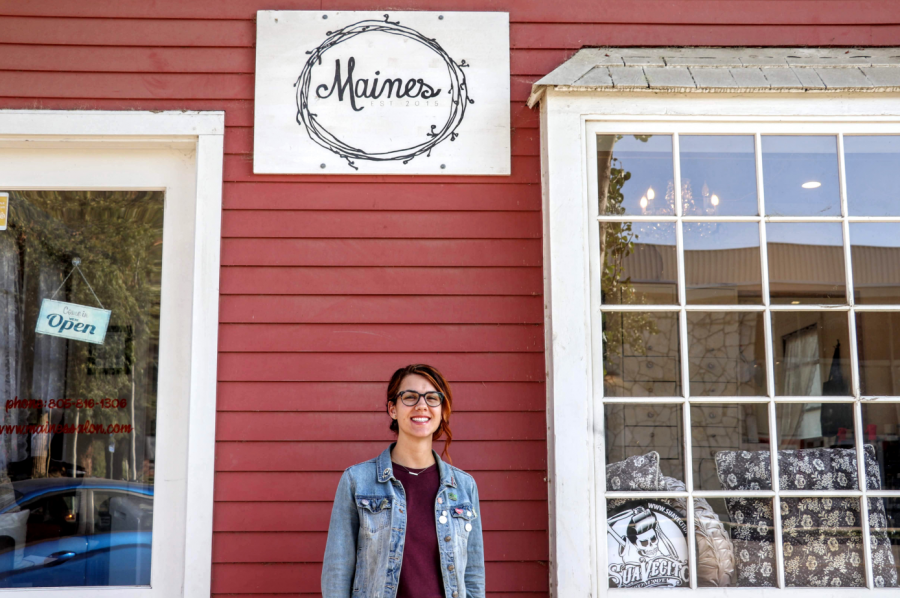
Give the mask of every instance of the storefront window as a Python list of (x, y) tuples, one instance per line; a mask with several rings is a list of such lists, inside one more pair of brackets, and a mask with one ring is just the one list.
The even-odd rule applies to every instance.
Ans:
[(0, 453), (0, 588), (79, 586), (149, 586), (152, 533), (164, 193), (160, 191), (10, 191), (9, 228), (0, 232)]
[(596, 245), (591, 251), (599, 296), (604, 430), (607, 571), (609, 588), (692, 587), (866, 587), (899, 589), (900, 543), (900, 297), (900, 205), (890, 173), (900, 164), (900, 137), (844, 134), (791, 135), (761, 131), (730, 135), (601, 133), (597, 137)]

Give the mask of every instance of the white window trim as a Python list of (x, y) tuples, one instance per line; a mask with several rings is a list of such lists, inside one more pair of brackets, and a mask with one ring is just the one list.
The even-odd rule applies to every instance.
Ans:
[[(175, 444), (181, 452), (176, 480), (157, 478), (157, 486), (175, 489), (175, 522), (157, 512), (155, 520), (151, 587), (112, 587), (6, 590), (1, 593), (29, 592), (34, 598), (108, 596), (207, 598), (210, 594), (215, 440), (219, 276), (220, 265), (224, 112), (140, 112), (0, 110), (0, 150), (14, 148), (28, 155), (18, 167), (0, 164), (0, 186), (14, 188), (98, 189), (159, 188), (167, 190), (166, 225), (167, 242), (171, 231), (183, 252), (164, 246), (164, 266), (189, 257), (176, 268), (188, 274), (180, 281), (163, 274), (163, 335), (167, 321), (188, 323), (182, 329), (169, 331), (170, 347), (183, 351), (175, 358), (184, 362), (175, 373), (182, 379), (174, 387), (185, 391), (169, 399), (170, 405), (187, 400), (180, 408), (188, 417)], [(132, 179), (108, 169), (98, 178), (97, 171), (116, 163), (115, 153), (131, 155), (132, 162), (146, 156), (152, 168)], [(175, 535), (183, 539), (183, 548), (168, 551), (155, 540), (163, 527), (184, 524)], [(169, 203), (170, 192), (184, 202), (185, 222), (176, 221)], [(167, 295), (185, 300), (165, 303)], [(159, 411), (172, 409), (163, 405), (165, 397), (161, 397)], [(157, 447), (158, 459), (166, 448)]]
[[(887, 124), (900, 133), (900, 93), (840, 93), (797, 96), (784, 94), (646, 93), (565, 91), (548, 87), (541, 101), (541, 142), (544, 234), (545, 310), (548, 410), (548, 459), (550, 515), (551, 592), (558, 597), (593, 597), (635, 593), (663, 596), (692, 590), (608, 590), (605, 570), (606, 556), (605, 519), (598, 484), (604, 485), (602, 403), (593, 399), (602, 395), (602, 379), (594, 377), (596, 308), (597, 293), (592, 294), (591, 230), (597, 219), (591, 217), (590, 135), (621, 126), (631, 132), (639, 124), (646, 132), (707, 129), (711, 132), (740, 130), (736, 123), (795, 123), (797, 130), (820, 128), (823, 123), (836, 134), (845, 126), (850, 130), (884, 133)], [(794, 588), (787, 590), (756, 588), (704, 588), (695, 590), (713, 596), (774, 597), (788, 591), (823, 598), (874, 596), (874, 589)]]

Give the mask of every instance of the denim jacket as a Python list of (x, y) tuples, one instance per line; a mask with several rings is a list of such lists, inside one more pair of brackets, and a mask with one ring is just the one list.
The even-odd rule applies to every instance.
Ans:
[[(331, 516), (324, 558), (321, 584), (322, 598), (396, 598), (407, 527), (405, 490), (394, 476), (391, 459), (392, 444), (376, 458), (353, 466), (344, 471), (338, 486)], [(485, 582), (481, 514), (476, 484), (471, 475), (443, 461), (434, 453), (440, 476), (440, 485), (434, 507), (441, 568), (445, 598), (485, 598)]]

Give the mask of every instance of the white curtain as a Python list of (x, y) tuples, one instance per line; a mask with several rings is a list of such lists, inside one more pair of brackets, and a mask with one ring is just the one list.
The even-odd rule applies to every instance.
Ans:
[[(19, 409), (5, 409), (6, 401), (11, 401), (19, 396), (19, 350), (21, 342), (19, 327), (18, 292), (19, 258), (14, 237), (8, 231), (0, 234), (0, 409), (0, 424), (18, 424)], [(8, 463), (20, 460), (25, 438), (13, 433), (1, 433), (0, 438), (0, 480), (6, 478)]]
[[(784, 359), (785, 367), (785, 378), (783, 394), (789, 396), (820, 396), (822, 392), (822, 382), (820, 364), (820, 346), (817, 326), (794, 332), (786, 338)], [(778, 429), (782, 438), (802, 439), (821, 436), (821, 427), (820, 408), (811, 410), (810, 404), (796, 403), (782, 403), (779, 407)]]
[[(58, 337), (40, 334), (35, 334), (32, 385), (32, 398), (41, 401), (46, 405), (49, 401), (63, 399), (66, 357), (66, 340)], [(63, 281), (64, 275), (60, 269), (47, 264), (40, 269), (38, 301), (51, 297)], [(50, 433), (32, 433), (32, 456), (43, 460), (44, 466), (49, 453)], [(61, 289), (55, 300), (66, 301), (65, 289)], [(46, 471), (42, 468), (39, 473), (46, 475)], [(39, 421), (51, 421), (39, 418)]]

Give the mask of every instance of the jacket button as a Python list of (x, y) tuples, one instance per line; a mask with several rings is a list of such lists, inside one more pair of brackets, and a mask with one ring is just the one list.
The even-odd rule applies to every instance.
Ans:
[(455, 565), (451, 564), (447, 566), (449, 571), (453, 571), (454, 570), (454, 566)]
[(452, 598), (458, 598), (458, 592), (454, 591), (452, 594)]
[(444, 538), (445, 543), (446, 542), (449, 542), (453, 539), (449, 535)]

